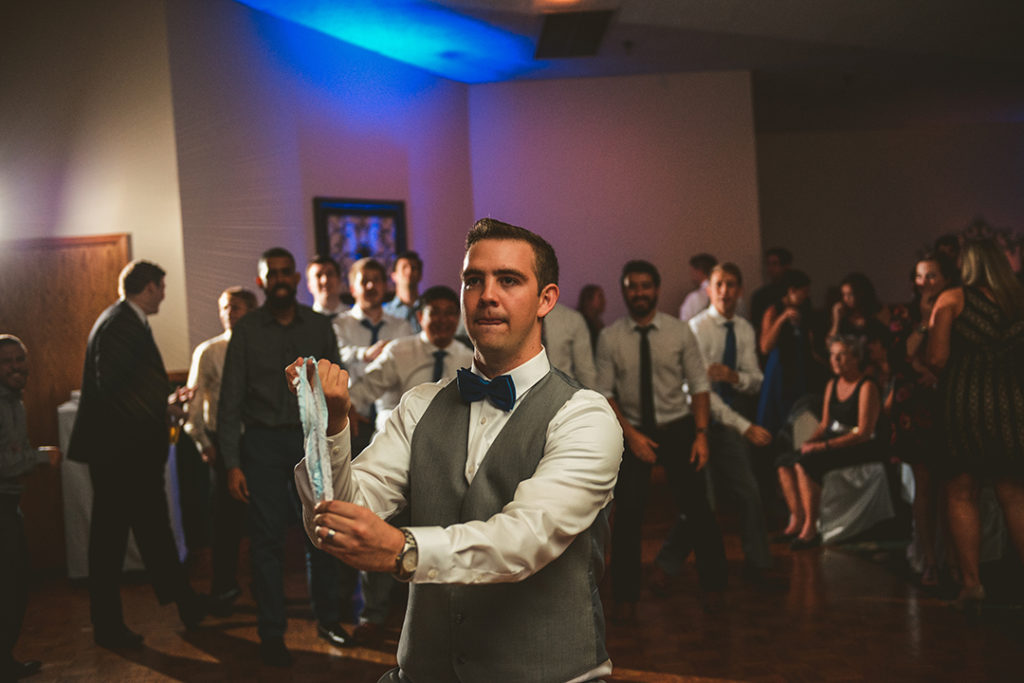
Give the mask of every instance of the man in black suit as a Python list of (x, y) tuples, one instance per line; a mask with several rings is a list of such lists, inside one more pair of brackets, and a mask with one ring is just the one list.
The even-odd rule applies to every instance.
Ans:
[(146, 318), (157, 313), (165, 292), (164, 271), (154, 263), (136, 259), (119, 273), (120, 300), (105, 310), (93, 326), (88, 341), (79, 408), (69, 446), (68, 458), (88, 464), (94, 493), (89, 545), (91, 618), (97, 645), (114, 648), (139, 648), (143, 637), (127, 628), (123, 621), (119, 583), (129, 529), (133, 530), (139, 550), (160, 604), (176, 601), (180, 617), (188, 629), (198, 624), (205, 614), (199, 599), (190, 587), (172, 534), (164, 489), (164, 473), (169, 444), (168, 399), (169, 380)]

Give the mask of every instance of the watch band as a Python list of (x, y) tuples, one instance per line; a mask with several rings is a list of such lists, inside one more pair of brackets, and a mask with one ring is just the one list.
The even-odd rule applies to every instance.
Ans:
[(415, 563), (411, 569), (406, 569), (405, 562), (406, 558), (410, 556), (416, 557), (418, 554), (418, 547), (414, 536), (409, 530), (403, 527), (399, 529), (403, 532), (405, 540), (403, 547), (396, 556), (393, 576), (398, 580), (404, 582), (409, 582), (412, 578), (415, 572)]

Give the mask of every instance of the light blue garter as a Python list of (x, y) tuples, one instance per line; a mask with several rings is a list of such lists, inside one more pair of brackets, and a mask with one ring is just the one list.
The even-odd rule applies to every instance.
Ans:
[(330, 456), (326, 435), (328, 414), (326, 402), (318, 372), (313, 372), (313, 381), (311, 385), (307, 375), (308, 364), (312, 364), (315, 370), (317, 362), (315, 358), (308, 357), (294, 380), (303, 430), (307, 472), (316, 501), (333, 500), (334, 496)]

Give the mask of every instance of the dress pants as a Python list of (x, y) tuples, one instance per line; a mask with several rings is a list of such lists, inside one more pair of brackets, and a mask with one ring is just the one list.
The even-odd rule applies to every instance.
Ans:
[(20, 495), (0, 494), (0, 559), (0, 601), (0, 669), (13, 662), (13, 649), (18, 639), (27, 604), (29, 573), (29, 561), (27, 544), (23, 526), (21, 513), (18, 506)]
[(89, 468), (93, 491), (93, 503), (88, 555), (89, 562), (91, 619), (96, 631), (117, 631), (123, 627), (120, 584), (129, 530), (133, 531), (140, 554), (157, 597), (161, 605), (192, 596), (186, 573), (180, 561), (170, 523), (164, 481), (167, 445), (162, 445), (160, 454), (141, 448), (132, 454), (117, 454), (106, 463), (90, 463)]
[[(728, 491), (739, 507), (741, 518), (741, 541), (746, 562), (759, 569), (771, 569), (772, 562), (767, 535), (767, 529), (759, 487), (752, 468), (750, 446), (743, 436), (733, 428), (714, 422), (709, 429), (710, 456), (708, 464), (713, 480)], [(655, 561), (668, 575), (676, 576), (692, 549), (688, 519), (678, 517)]]
[[(242, 465), (250, 494), (249, 511), (250, 553), (252, 564), (253, 593), (258, 607), (258, 633), (262, 640), (281, 638), (285, 633), (287, 621), (284, 590), (284, 554), (287, 529), (301, 518), (301, 505), (295, 488), (293, 470), (298, 461), (304, 456), (302, 428), (275, 429), (248, 427), (242, 438)], [(339, 586), (339, 561), (314, 546), (303, 532), (308, 580), (314, 617), (321, 623), (332, 624), (340, 621)]]
[[(212, 570), (211, 595), (216, 596), (238, 588), (237, 575), (240, 543), (243, 536), (246, 517), (246, 505), (232, 496), (228, 489), (226, 470), (222, 458), (217, 457), (212, 466), (213, 478), (212, 561)], [(219, 455), (220, 449), (219, 441), (214, 433), (207, 432)]]
[[(689, 461), (691, 447), (695, 437), (695, 424), (691, 415), (661, 426), (646, 435), (659, 444), (656, 463), (665, 467), (669, 486), (679, 511), (686, 517), (690, 526), (701, 588), (707, 591), (723, 590), (727, 580), (727, 567), (722, 537), (715, 517), (707, 500), (703, 472), (698, 472)], [(650, 485), (651, 465), (640, 460), (627, 448), (623, 456), (615, 491), (615, 509), (612, 533), (612, 549), (611, 570), (613, 599), (617, 602), (637, 602), (641, 589), (641, 528)]]

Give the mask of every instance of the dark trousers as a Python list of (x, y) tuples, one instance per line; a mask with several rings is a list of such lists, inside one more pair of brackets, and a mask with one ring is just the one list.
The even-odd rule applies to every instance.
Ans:
[[(665, 468), (670, 489), (678, 509), (688, 521), (694, 548), (700, 584), (703, 590), (716, 591), (725, 588), (727, 567), (721, 533), (707, 499), (703, 472), (698, 472), (689, 461), (690, 452), (695, 436), (695, 426), (692, 415), (659, 427), (647, 435), (660, 445), (656, 452), (657, 463)], [(618, 602), (637, 602), (641, 588), (641, 528), (647, 501), (652, 465), (641, 461), (627, 448), (623, 456), (615, 491), (615, 509), (612, 533), (612, 553), (611, 568), (613, 599)]]
[[(217, 457), (212, 466), (213, 479), (212, 512), (212, 569), (211, 594), (216, 596), (239, 587), (237, 581), (239, 549), (246, 518), (246, 505), (229, 494), (227, 476), (222, 458)], [(208, 433), (219, 454), (220, 450), (219, 441), (214, 434)]]
[[(258, 634), (262, 640), (284, 637), (287, 622), (284, 589), (284, 556), (287, 528), (301, 519), (300, 502), (295, 488), (293, 468), (303, 456), (303, 435), (301, 429), (280, 430), (249, 427), (242, 439), (243, 468), (250, 494), (249, 511), (250, 552), (252, 564), (253, 593), (257, 603), (259, 616)], [(303, 532), (308, 581), (314, 615), (319, 622), (331, 624), (340, 621), (339, 590), (339, 561), (316, 548)]]
[[(734, 429), (719, 423), (713, 423), (709, 429), (710, 457), (708, 463), (716, 489), (725, 489), (738, 505), (740, 513), (742, 546), (746, 562), (757, 569), (770, 569), (772, 562), (767, 535), (767, 529), (759, 486), (753, 471), (750, 446), (744, 437)], [(673, 576), (677, 575), (692, 549), (688, 519), (680, 517), (675, 522), (658, 555), (656, 562), (666, 573)]]
[(129, 457), (114, 457), (110, 463), (89, 465), (93, 491), (93, 503), (89, 543), (90, 605), (92, 622), (96, 631), (121, 629), (123, 620), (119, 586), (129, 530), (133, 532), (143, 562), (159, 602), (163, 604), (189, 597), (191, 593), (185, 570), (180, 562), (170, 523), (164, 484), (165, 458), (153, 453), (138, 452)]
[(18, 639), (27, 604), (29, 571), (28, 549), (20, 511), (18, 507), (19, 496), (0, 494), (0, 619), (0, 668), (13, 661), (13, 649)]

